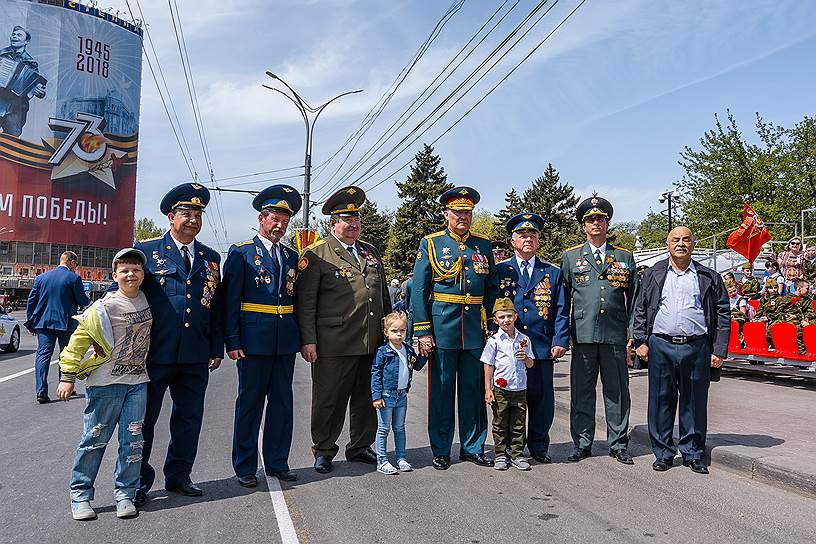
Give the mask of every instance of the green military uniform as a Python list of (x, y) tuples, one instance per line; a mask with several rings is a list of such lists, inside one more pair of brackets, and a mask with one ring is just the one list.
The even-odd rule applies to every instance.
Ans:
[[(332, 233), (325, 238), (306, 248), (299, 259), (295, 298), (295, 312), (299, 325), (302, 344), (316, 344), (317, 360), (312, 366), (312, 397), (311, 430), (314, 456), (333, 458), (338, 451), (337, 440), (342, 431), (347, 405), (350, 413), (349, 424), (350, 441), (345, 448), (346, 459), (368, 450), (375, 438), (377, 422), (370, 391), (370, 373), (374, 354), (383, 341), (382, 319), (391, 311), (390, 296), (381, 258), (373, 245), (356, 240), (356, 258)], [(324, 214), (356, 215), (365, 200), (365, 192), (355, 187), (344, 187), (330, 197), (323, 209)]]
[[(628, 446), (627, 432), (630, 410), (626, 348), (639, 282), (632, 253), (620, 247), (606, 244), (605, 258), (598, 263), (589, 242), (565, 250), (561, 258), (561, 269), (571, 307), (571, 335), (573, 343), (571, 365), (571, 401), (570, 424), (572, 438), (576, 448), (588, 451), (594, 441), (596, 389), (599, 370), (601, 376), (607, 425), (607, 441), (611, 451), (622, 450)], [(612, 206), (604, 199), (593, 196), (579, 204), (577, 214), (579, 222), (592, 215), (601, 215), (611, 218)]]
[(748, 299), (755, 298), (759, 293), (761, 289), (758, 279), (752, 276), (744, 278), (741, 284), (741, 294)]
[(766, 339), (769, 346), (773, 346), (771, 334), (771, 328), (773, 324), (786, 321), (785, 315), (790, 304), (790, 298), (779, 295), (777, 288), (778, 283), (776, 279), (772, 278), (768, 278), (765, 283), (765, 290), (761, 297), (754, 319), (756, 321), (766, 318)]
[[(484, 373), (480, 358), (485, 340), (483, 321), (487, 312), (492, 309), (497, 293), (497, 279), (490, 240), (471, 232), (460, 237), (449, 229), (426, 236), (421, 240), (414, 267), (410, 299), (413, 316), (413, 336), (418, 337), (432, 335), (436, 344), (429, 367), (429, 403), (428, 430), (433, 456), (449, 458), (454, 430), (454, 399), (458, 388), (458, 418), (461, 455), (470, 456), (482, 455), (487, 432), (487, 419), (483, 385)], [(475, 190), (465, 187), (456, 187), (439, 198), (445, 206), (454, 209), (472, 209), (480, 196)]]
[(803, 274), (802, 279), (803, 279), (812, 285), (816, 282), (816, 258), (810, 258), (811, 256), (816, 257), (812, 255), (813, 250), (809, 247), (805, 254), (803, 261)]

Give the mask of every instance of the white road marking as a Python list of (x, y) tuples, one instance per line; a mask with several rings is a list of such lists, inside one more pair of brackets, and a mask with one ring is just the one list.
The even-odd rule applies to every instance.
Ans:
[[(285, 544), (299, 544), (299, 540), (287, 505), (279, 481), (276, 477), (271, 477), (266, 474), (266, 468), (264, 464), (262, 452), (258, 451), (273, 507), (282, 543)], [(259, 444), (263, 444), (263, 432), (261, 431), (259, 438)]]
[[(28, 369), (21, 371), (11, 375), (0, 378), (0, 383), (2, 383), (21, 376), (34, 372), (36, 370), (36, 366)], [(59, 359), (54, 359), (56, 360), (51, 361), (49, 366), (53, 365), (58, 363)]]

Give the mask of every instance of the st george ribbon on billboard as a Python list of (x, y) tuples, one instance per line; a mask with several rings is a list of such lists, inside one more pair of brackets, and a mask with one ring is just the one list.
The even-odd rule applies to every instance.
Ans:
[(142, 47), (141, 29), (99, 10), (72, 1), (41, 3), (25, 0), (1, 0), (0, 5), (0, 175), (0, 232), (15, 231), (6, 238), (22, 241), (124, 248), (132, 243), (135, 200)]

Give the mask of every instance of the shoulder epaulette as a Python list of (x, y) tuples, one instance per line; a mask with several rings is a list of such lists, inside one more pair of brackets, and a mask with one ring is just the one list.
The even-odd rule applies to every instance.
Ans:
[(626, 248), (620, 246), (612, 245), (610, 246), (614, 249), (630, 252), (630, 250)]
[(158, 240), (163, 239), (164, 236), (162, 235), (160, 236), (154, 237), (141, 240), (136, 240), (141, 243), (154, 241)]
[(472, 231), (470, 231), (470, 235), (473, 237), (478, 238), (485, 240), (490, 240), (489, 237), (486, 236), (480, 233)]
[(306, 250), (310, 250), (320, 246), (326, 243), (326, 239), (322, 239), (315, 242), (305, 248), (304, 251)]
[(444, 231), (439, 231), (425, 236), (424, 238), (427, 239), (438, 237), (445, 234), (447, 232), (443, 230)]
[(564, 251), (570, 251), (583, 247), (584, 244), (582, 243), (568, 248)]
[(246, 245), (255, 243), (254, 242), (254, 240), (250, 239), (249, 240), (245, 240), (240, 242), (234, 243), (235, 247), (240, 247)]

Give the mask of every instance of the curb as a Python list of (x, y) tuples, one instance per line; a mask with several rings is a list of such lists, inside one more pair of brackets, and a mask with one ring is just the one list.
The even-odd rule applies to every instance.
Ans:
[[(729, 451), (722, 445), (712, 446), (706, 445), (706, 455), (710, 460), (711, 465), (769, 485), (788, 490), (792, 490), (816, 499), (816, 474), (807, 473), (781, 466), (762, 457), (754, 457)], [(639, 446), (650, 448), (650, 440), (645, 424), (632, 426), (630, 422), (629, 436), (631, 442)], [(570, 408), (569, 400), (559, 399), (556, 395), (555, 404), (557, 409), (568, 416)], [(606, 422), (603, 416), (596, 413), (596, 427), (606, 429)]]

